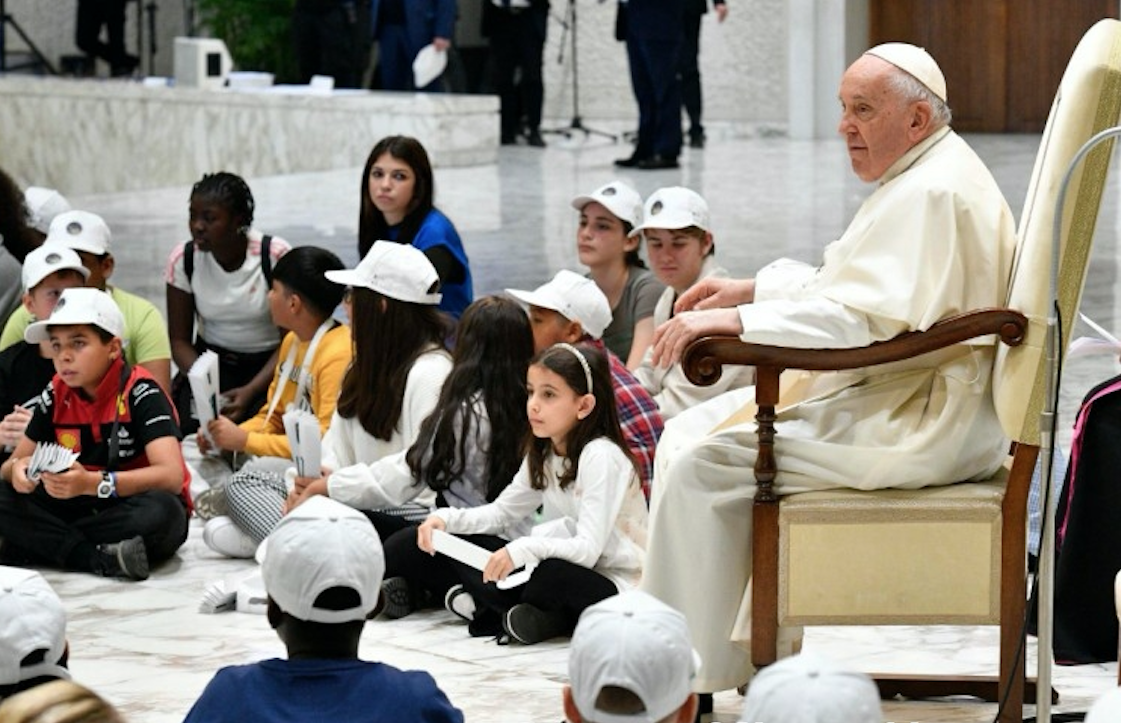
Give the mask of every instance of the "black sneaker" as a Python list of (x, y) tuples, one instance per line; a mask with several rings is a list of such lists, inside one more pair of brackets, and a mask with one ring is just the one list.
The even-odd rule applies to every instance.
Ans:
[(105, 562), (101, 571), (104, 576), (111, 577), (122, 577), (137, 581), (144, 580), (149, 577), (149, 563), (143, 538), (139, 535), (117, 543), (100, 545), (99, 549)]
[(416, 599), (411, 586), (407, 579), (399, 576), (384, 579), (381, 586), (381, 598), (384, 603), (382, 613), (387, 619), (398, 619), (407, 616), (417, 608)]
[(503, 629), (515, 640), (526, 645), (534, 644), (571, 633), (566, 616), (559, 612), (545, 611), (527, 603), (521, 603), (509, 609), (503, 617)]

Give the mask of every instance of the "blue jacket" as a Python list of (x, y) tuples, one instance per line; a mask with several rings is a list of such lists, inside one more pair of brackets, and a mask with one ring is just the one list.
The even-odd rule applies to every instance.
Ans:
[[(454, 36), (454, 30), (457, 17), (457, 0), (405, 0), (406, 20), (406, 30), (414, 55), (431, 42), (434, 37), (442, 37), (451, 40)], [(371, 0), (371, 34), (374, 39), (378, 38), (379, 30), (377, 24), (378, 13), (381, 0)]]

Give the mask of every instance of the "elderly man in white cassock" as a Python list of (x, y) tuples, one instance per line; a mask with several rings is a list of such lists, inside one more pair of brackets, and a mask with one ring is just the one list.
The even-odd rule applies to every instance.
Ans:
[[(897, 42), (873, 47), (849, 67), (841, 80), (839, 133), (845, 138), (854, 173), (864, 181), (877, 184), (842, 236), (825, 248), (820, 267), (782, 259), (763, 268), (752, 280), (706, 279), (681, 296), (676, 316), (656, 330), (655, 363), (676, 362), (689, 341), (706, 334), (737, 334), (746, 342), (809, 348), (857, 347), (927, 327), (961, 311), (1004, 305), (1016, 242), (1013, 215), (990, 173), (969, 146), (950, 129), (944, 76), (924, 49)], [(789, 372), (783, 376), (776, 428), (777, 491), (785, 493), (834, 488), (913, 488), (988, 477), (1001, 465), (1009, 448), (994, 411), (990, 386), (996, 343), (988, 337), (905, 362), (844, 372)], [(750, 680), (750, 611), (752, 472), (756, 454), (753, 388), (725, 393), (669, 421), (656, 452), (650, 535), (642, 588), (686, 614), (703, 666), (693, 688), (702, 693), (734, 688)], [(791, 644), (800, 631), (783, 630), (779, 641)]]

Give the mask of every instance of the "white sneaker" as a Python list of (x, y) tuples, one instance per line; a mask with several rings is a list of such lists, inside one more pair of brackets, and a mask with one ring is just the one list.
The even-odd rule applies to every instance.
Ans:
[(203, 540), (209, 548), (225, 556), (235, 558), (253, 558), (259, 544), (253, 538), (236, 526), (232, 519), (227, 516), (219, 516), (208, 520), (204, 528)]

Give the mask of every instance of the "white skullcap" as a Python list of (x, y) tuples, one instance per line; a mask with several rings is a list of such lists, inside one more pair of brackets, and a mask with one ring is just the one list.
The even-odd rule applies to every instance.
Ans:
[(873, 55), (899, 68), (915, 78), (944, 102), (948, 99), (945, 78), (937, 63), (925, 49), (907, 43), (891, 42), (878, 45), (866, 51), (865, 55)]

